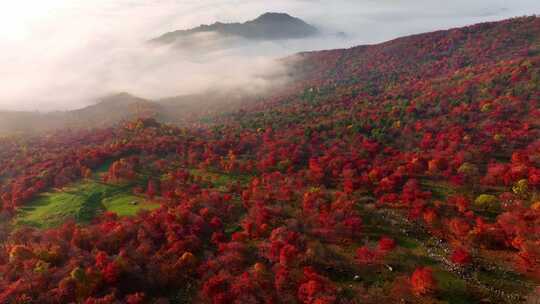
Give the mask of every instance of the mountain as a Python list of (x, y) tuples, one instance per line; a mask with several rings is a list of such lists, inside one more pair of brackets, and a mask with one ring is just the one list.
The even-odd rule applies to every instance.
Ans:
[(255, 98), (254, 94), (235, 90), (234, 92), (226, 91), (207, 91), (196, 94), (175, 96), (152, 101), (124, 93), (115, 94), (101, 98), (94, 104), (80, 109), (65, 111), (59, 111), (43, 113), (37, 112), (11, 111), (0, 111), (0, 135), (17, 133), (22, 134), (29, 134), (44, 133), (68, 128), (73, 129), (103, 128), (113, 126), (119, 123), (140, 118), (152, 118), (164, 123), (181, 124), (196, 123), (201, 117), (219, 113), (239, 106), (242, 100), (249, 100)]
[(96, 104), (85, 107), (81, 109), (66, 111), (59, 111), (47, 113), (31, 112), (0, 111), (0, 134), (15, 133), (34, 133), (46, 132), (65, 128), (78, 129), (85, 128), (108, 127), (118, 123), (122, 121), (134, 119), (138, 117), (152, 117), (157, 118), (157, 114), (165, 112), (161, 108), (159, 104), (140, 98), (131, 95), (127, 93), (121, 93), (105, 97), (99, 100)]
[(309, 37), (318, 34), (318, 29), (298, 18), (296, 18), (284, 13), (266, 13), (253, 20), (242, 23), (225, 23), (217, 22), (211, 25), (202, 25), (193, 29), (172, 31), (150, 41), (155, 42), (169, 44), (177, 41), (183, 38), (188, 38), (200, 33), (215, 33), (222, 37), (239, 37), (251, 40), (272, 40), (297, 39)]
[(540, 17), (525, 17), (400, 38), (380, 44), (302, 54), (282, 61), (290, 65), (295, 81), (269, 95), (237, 99), (242, 107), (207, 108), (206, 104), (229, 99), (215, 92), (150, 102), (125, 94), (114, 96), (81, 111), (98, 115), (144, 105), (158, 111), (156, 117), (202, 102), (202, 112), (188, 112), (195, 124), (178, 127), (146, 117), (103, 129), (59, 131), (42, 136), (0, 136), (0, 303), (348, 303), (535, 303), (540, 297), (540, 39)]
[(124, 120), (131, 120), (137, 117), (156, 117), (162, 110), (160, 105), (154, 102), (125, 93), (120, 93), (103, 98), (97, 103), (79, 110), (70, 111), (66, 113), (66, 118), (70, 124), (78, 123), (82, 126), (109, 126)]

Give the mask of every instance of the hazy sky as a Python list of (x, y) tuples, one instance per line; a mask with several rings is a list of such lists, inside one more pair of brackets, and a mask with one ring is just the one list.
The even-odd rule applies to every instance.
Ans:
[[(244, 86), (262, 88), (266, 85), (265, 74), (279, 73), (283, 67), (276, 67), (272, 59), (307, 50), (333, 48), (380, 42), (404, 35), (470, 24), (479, 22), (540, 13), (540, 0), (530, 0), (295, 0), (249, 1), (245, 0), (221, 1), (198, 0), (194, 1), (152, 0), (0, 0), (0, 109), (45, 111), (78, 108), (91, 103), (97, 98), (111, 93), (125, 91), (147, 98), (157, 98), (194, 92), (218, 86)], [(225, 22), (239, 22), (252, 19), (267, 11), (285, 12), (298, 17), (323, 29), (326, 34), (319, 38), (299, 41), (243, 43), (239, 47), (223, 49), (216, 48), (204, 53), (178, 49), (149, 47), (144, 41), (168, 31), (193, 27), (202, 23)], [(347, 39), (336, 38), (335, 33), (341, 31), (348, 33)], [(202, 41), (213, 47), (212, 41), (205, 37)]]

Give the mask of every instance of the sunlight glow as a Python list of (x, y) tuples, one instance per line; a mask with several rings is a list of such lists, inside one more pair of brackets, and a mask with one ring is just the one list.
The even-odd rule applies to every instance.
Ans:
[(60, 0), (41, 0), (37, 1), (33, 0), (20, 0), (16, 1), (4, 0), (0, 0), (0, 38), (13, 40), (24, 39), (28, 37), (33, 28), (38, 27), (51, 18), (60, 10), (67, 7), (72, 3), (78, 1)]

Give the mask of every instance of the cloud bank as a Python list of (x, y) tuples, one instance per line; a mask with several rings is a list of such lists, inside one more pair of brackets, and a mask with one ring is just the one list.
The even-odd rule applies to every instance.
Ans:
[[(395, 0), (276, 0), (270, 1), (224, 0), (92, 0), (24, 0), (14, 1), (0, 0), (0, 48), (2, 52), (0, 59), (0, 110), (22, 110), (43, 111), (76, 109), (92, 103), (101, 96), (123, 91), (151, 99), (187, 94), (218, 87), (263, 89), (268, 86), (268, 76), (282, 75), (285, 67), (276, 66), (275, 59), (301, 51), (348, 47), (361, 44), (377, 43), (405, 35), (518, 16), (540, 13), (540, 2), (535, 0), (478, 0), (474, 1), (412, 0), (405, 1)], [(167, 47), (150, 47), (146, 41), (168, 31), (189, 28), (218, 21), (225, 22), (245, 22), (267, 11), (285, 12), (302, 19), (322, 29), (323, 35), (313, 39), (272, 42), (237, 41), (223, 48), (222, 42), (211, 35), (200, 37), (197, 41), (205, 52)], [(346, 32), (346, 37), (337, 36), (336, 32)]]

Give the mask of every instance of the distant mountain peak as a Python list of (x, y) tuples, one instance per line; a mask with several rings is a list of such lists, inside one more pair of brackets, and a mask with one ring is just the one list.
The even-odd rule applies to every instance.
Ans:
[(306, 29), (310, 28), (316, 30), (314, 27), (308, 24), (304, 21), (296, 17), (294, 17), (286, 13), (281, 13), (269, 12), (261, 15), (255, 19), (251, 21), (244, 23), (244, 25), (252, 23), (261, 24), (270, 24), (275, 23), (290, 24), (294, 24), (302, 26)]
[(175, 31), (164, 34), (150, 41), (164, 44), (175, 43), (179, 39), (186, 38), (199, 33), (213, 32), (221, 36), (234, 36), (252, 40), (273, 40), (296, 39), (304, 38), (318, 34), (318, 29), (300, 19), (285, 13), (268, 12), (261, 15), (253, 20), (242, 23), (225, 23), (219, 22), (209, 25), (201, 25), (192, 29)]
[(261, 15), (253, 21), (274, 21), (293, 20), (297, 20), (298, 18), (293, 17), (290, 15), (286, 13), (268, 12)]

